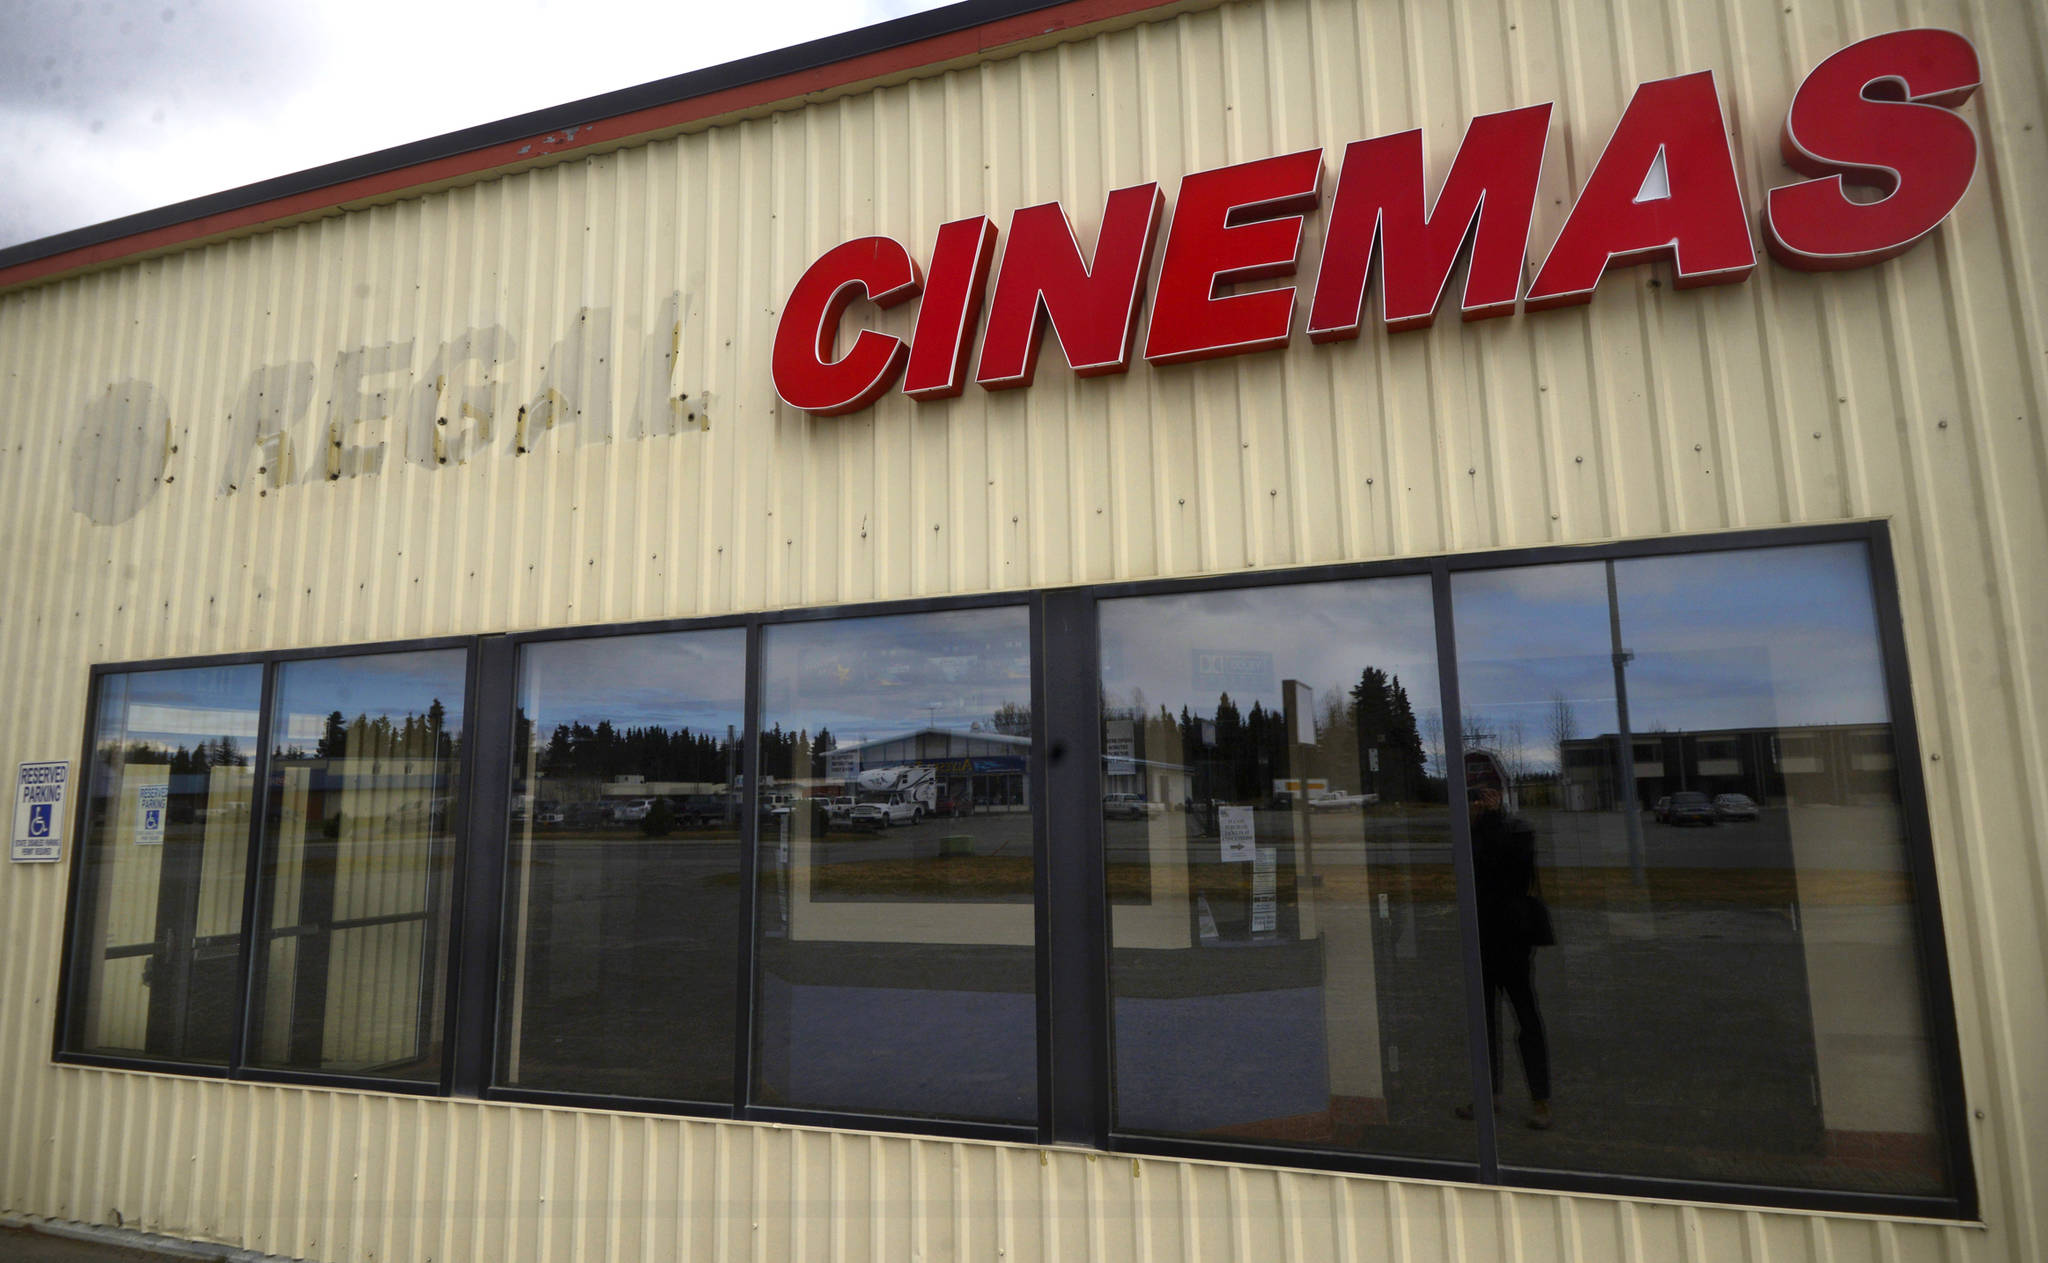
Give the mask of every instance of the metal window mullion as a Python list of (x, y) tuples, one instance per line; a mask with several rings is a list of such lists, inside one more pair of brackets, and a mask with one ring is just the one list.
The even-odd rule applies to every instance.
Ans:
[(245, 874), (238, 970), (241, 986), (229, 1063), (229, 1075), (238, 1075), (247, 1063), (255, 1019), (258, 984), (262, 972), (258, 958), (258, 926), (262, 909), (263, 837), (270, 801), (270, 769), (277, 673), (282, 669), (277, 661), (269, 661), (263, 667), (251, 793), (252, 802), (245, 856)]
[(456, 838), (449, 973), (442, 1079), (446, 1092), (477, 1098), (494, 1075), (499, 962), (512, 751), (515, 741), (518, 648), (500, 635), (481, 638), (471, 653), (468, 691), (463, 710), (463, 754), (458, 773), (462, 794), (461, 831)]
[(1050, 591), (1033, 605), (1034, 748), (1039, 908), (1041, 1083), (1040, 1119), (1045, 1142), (1108, 1148), (1110, 1111), (1107, 911), (1100, 788), (1099, 638), (1096, 596), (1089, 590)]
[[(759, 778), (759, 718), (763, 700), (762, 678), (765, 630), (761, 618), (751, 618), (747, 623), (741, 762), (743, 788), (738, 825), (739, 905), (736, 921), (737, 947), (737, 974), (732, 1102), (735, 1117), (748, 1118), (753, 1096), (753, 1044), (759, 996), (755, 973), (759, 904), (757, 812)], [(726, 797), (731, 800), (730, 785)]]
[(1470, 820), (1465, 804), (1464, 749), (1449, 566), (1439, 560), (1432, 570), (1440, 703), (1443, 713), (1446, 782), (1465, 981), (1472, 1108), (1481, 1183), (1499, 1184), (1500, 1174), (1491, 1077), (1492, 1054), (1488, 1034), (1487, 1010)]

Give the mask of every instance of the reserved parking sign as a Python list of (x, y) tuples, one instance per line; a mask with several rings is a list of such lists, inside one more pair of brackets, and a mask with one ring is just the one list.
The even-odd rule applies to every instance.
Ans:
[(24, 762), (19, 765), (11, 858), (14, 862), (56, 862), (61, 860), (64, 806), (69, 770), (68, 762)]

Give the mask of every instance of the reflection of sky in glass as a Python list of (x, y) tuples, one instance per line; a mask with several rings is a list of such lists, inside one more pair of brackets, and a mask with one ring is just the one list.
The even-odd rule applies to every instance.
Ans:
[(1576, 563), (1455, 574), (1452, 585), (1461, 703), (1468, 732), (1467, 743), (1522, 754), (1528, 761), (1554, 767), (1554, 717), (1560, 697), (1569, 706), (1574, 734), (1581, 737), (1617, 730), (1604, 564)]
[(1399, 678), (1418, 717), (1438, 711), (1433, 612), (1429, 579), (1418, 576), (1375, 580), (1281, 585), (1107, 601), (1101, 607), (1104, 703), (1129, 707), (1141, 698), (1148, 714), (1164, 706), (1176, 716), (1184, 706), (1194, 715), (1213, 716), (1220, 693), (1227, 691), (1242, 712), (1258, 701), (1269, 709), (1282, 708), (1281, 685), (1285, 679), (1299, 679), (1312, 687), (1318, 707), (1356, 686), (1365, 667), (1376, 667)]
[[(1633, 656), (1627, 668), (1631, 728), (1640, 733), (1882, 722), (1887, 719), (1867, 559), (1861, 543), (1842, 543), (1639, 558), (1614, 563), (1623, 647)], [(1452, 579), (1462, 703), (1486, 744), (1519, 749), (1533, 764), (1555, 765), (1551, 716), (1558, 696), (1571, 702), (1578, 737), (1617, 731), (1605, 565), (1576, 563), (1457, 574)]]
[(562, 724), (611, 722), (616, 728), (660, 727), (722, 734), (728, 725), (740, 726), (744, 713), (745, 629), (728, 629), (533, 643), (522, 647), (519, 704), (543, 736)]
[(1886, 722), (1881, 659), (1864, 545), (1849, 543), (1711, 553), (1617, 562), (1616, 570), (1624, 643), (1636, 655), (1628, 674), (1632, 720), (1637, 727), (1677, 730)]
[(842, 744), (896, 735), (927, 726), (966, 729), (978, 721), (986, 728), (991, 715), (1003, 705), (1030, 706), (1029, 615), (1024, 607), (1006, 606), (928, 613), (773, 625), (764, 629), (763, 727), (779, 724), (786, 730), (829, 728)]
[(190, 748), (199, 741), (231, 737), (253, 752), (260, 701), (262, 667), (250, 665), (125, 673), (103, 677), (99, 741), (147, 742), (173, 749), (181, 745)]
[(351, 720), (359, 715), (384, 716), (401, 723), (407, 715), (422, 716), (437, 698), (446, 710), (445, 731), (460, 737), (466, 669), (466, 652), (459, 649), (291, 661), (281, 665), (278, 676), (277, 709), (281, 732), (273, 739), (277, 744), (313, 742), (321, 737), (328, 714), (337, 710)]

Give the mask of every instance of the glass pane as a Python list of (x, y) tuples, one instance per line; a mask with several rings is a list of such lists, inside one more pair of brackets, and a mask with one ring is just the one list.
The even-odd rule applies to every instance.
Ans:
[(757, 1103), (869, 1113), (1010, 1122), (1035, 1122), (1037, 1110), (1033, 824), (1028, 791), (1032, 722), (1027, 609), (1000, 607), (914, 615), (778, 625), (765, 629), (761, 737), (759, 966), (756, 1061)]
[(101, 682), (89, 781), (71, 1028), (64, 1040), (69, 1050), (225, 1064), (231, 1055), (237, 1006), (245, 878), (262, 667), (250, 665), (107, 675)]
[(1295, 585), (1106, 601), (1101, 606), (1104, 822), (1111, 915), (1115, 1126), (1118, 1130), (1474, 1161), (1473, 1134), (1452, 1112), (1470, 1096), (1462, 957), (1446, 798), (1431, 586), (1425, 577)]
[(745, 631), (737, 629), (530, 644), (521, 650), (508, 856), (498, 1081), (509, 1086), (727, 1103), (732, 1097), (739, 896), (738, 816), (734, 796), (744, 711)]
[(264, 1066), (424, 1081), (438, 1080), (442, 1064), (455, 824), (462, 810), (456, 784), (467, 657), (462, 650), (286, 662), (278, 668), (263, 843), (255, 1011), (249, 1061)]
[(1498, 1013), (1495, 1046), (1510, 1115), (1539, 1125), (1501, 1128), (1504, 1165), (1909, 1194), (1949, 1191), (1874, 605), (1863, 546), (1843, 544), (1694, 554), (1613, 563), (1598, 563), (1459, 575), (1453, 583), (1468, 770), (1478, 788), (1474, 829), (1486, 972)]

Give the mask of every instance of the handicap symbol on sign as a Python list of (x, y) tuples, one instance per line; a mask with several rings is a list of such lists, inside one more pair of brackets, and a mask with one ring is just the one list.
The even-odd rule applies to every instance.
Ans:
[(53, 808), (53, 804), (32, 804), (30, 808), (29, 823), (29, 837), (34, 838), (45, 838), (50, 837)]
[(160, 813), (158, 809), (150, 809), (144, 813), (143, 827), (145, 831), (153, 831), (159, 828)]

